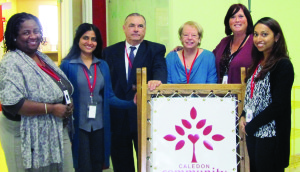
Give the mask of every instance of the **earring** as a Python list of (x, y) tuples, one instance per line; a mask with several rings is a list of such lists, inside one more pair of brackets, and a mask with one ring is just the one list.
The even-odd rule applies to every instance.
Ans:
[(13, 40), (16, 41), (16, 38)]

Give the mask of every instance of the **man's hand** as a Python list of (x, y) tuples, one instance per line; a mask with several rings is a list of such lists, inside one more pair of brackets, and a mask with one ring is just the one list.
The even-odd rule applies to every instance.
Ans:
[(176, 52), (182, 50), (184, 48), (181, 46), (176, 46), (172, 51)]
[(159, 80), (152, 80), (148, 81), (148, 89), (149, 87), (150, 91), (153, 91), (155, 89), (157, 89), (155, 88), (159, 86), (163, 83)]

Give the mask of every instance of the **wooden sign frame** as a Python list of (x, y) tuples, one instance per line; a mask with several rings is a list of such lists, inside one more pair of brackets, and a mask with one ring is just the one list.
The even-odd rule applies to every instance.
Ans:
[[(147, 121), (151, 119), (151, 107), (148, 102), (151, 98), (152, 95), (163, 94), (161, 95), (167, 94), (171, 95), (177, 92), (180, 94), (184, 94), (189, 95), (193, 92), (196, 94), (203, 94), (207, 95), (213, 92), (216, 95), (225, 95), (229, 92), (232, 94), (237, 95), (237, 99), (241, 102), (238, 105), (238, 114), (240, 115), (242, 113), (245, 94), (246, 83), (244, 83), (245, 75), (245, 68), (241, 68), (241, 84), (162, 84), (153, 91), (148, 90), (147, 77), (147, 73), (146, 68), (138, 68), (136, 72), (137, 74), (137, 111), (138, 133), (138, 172), (149, 172), (150, 170), (149, 155), (150, 157), (150, 146), (148, 140), (151, 136), (151, 127)], [(243, 172), (250, 172), (249, 159), (246, 145), (245, 136), (240, 130), (239, 132), (240, 139), (239, 152), (240, 157), (241, 155), (238, 171)]]

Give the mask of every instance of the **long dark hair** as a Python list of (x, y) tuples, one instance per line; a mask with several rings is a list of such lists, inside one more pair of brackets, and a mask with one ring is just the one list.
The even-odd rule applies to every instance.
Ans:
[(225, 30), (225, 34), (227, 35), (231, 35), (232, 31), (230, 28), (229, 22), (230, 18), (234, 15), (241, 9), (242, 9), (247, 19), (247, 23), (248, 23), (246, 34), (248, 35), (252, 33), (253, 31), (253, 23), (251, 15), (248, 9), (242, 4), (234, 4), (232, 5), (231, 5), (227, 12), (227, 13), (224, 20)]
[(95, 25), (87, 23), (83, 23), (77, 28), (73, 42), (73, 44), (70, 50), (70, 51), (66, 57), (67, 58), (77, 58), (80, 56), (81, 52), (81, 50), (79, 46), (79, 42), (82, 35), (88, 31), (94, 31), (96, 36), (97, 45), (95, 50), (93, 51), (93, 55), (97, 58), (101, 59), (102, 57), (102, 48), (103, 44), (101, 35), (99, 30)]
[[(275, 42), (273, 46), (267, 61), (258, 75), (255, 79), (255, 81), (257, 81), (264, 78), (268, 71), (270, 71), (278, 61), (284, 58), (288, 58), (289, 59), (287, 47), (283, 33), (281, 28), (278, 22), (275, 20), (269, 17), (264, 17), (257, 21), (258, 22), (254, 25), (254, 29), (257, 24), (261, 24), (265, 25), (271, 29), (274, 35), (273, 36), (278, 38), (277, 42)], [(252, 64), (249, 69), (247, 73), (246, 79), (245, 81), (251, 77), (260, 61), (264, 59), (264, 57), (263, 52), (258, 51), (258, 50), (255, 45), (254, 47), (253, 45), (252, 52)]]
[(39, 20), (36, 16), (33, 15), (28, 13), (22, 12), (23, 13), (19, 13), (15, 14), (8, 20), (5, 33), (4, 34), (4, 51), (6, 52), (15, 50), (17, 47), (15, 39), (18, 37), (19, 32), (21, 24), (27, 20), (34, 20), (40, 28), (41, 38), (43, 37), (42, 26)]

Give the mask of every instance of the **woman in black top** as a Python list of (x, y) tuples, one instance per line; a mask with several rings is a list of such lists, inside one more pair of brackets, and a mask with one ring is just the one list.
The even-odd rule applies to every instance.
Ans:
[(294, 79), (294, 73), (293, 66), (289, 58), (285, 41), (281, 28), (276, 20), (266, 17), (259, 20), (254, 26), (254, 30), (253, 39), (254, 45), (252, 52), (252, 65), (248, 71), (246, 78), (247, 84), (244, 106), (244, 110), (240, 119), (240, 129), (245, 132), (250, 161), (250, 172), (264, 172), (269, 171), (284, 172), (284, 168), (289, 165), (290, 141), (291, 119), (291, 91)]

